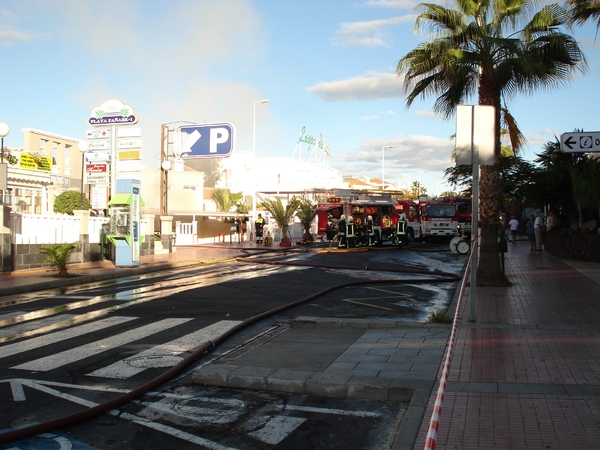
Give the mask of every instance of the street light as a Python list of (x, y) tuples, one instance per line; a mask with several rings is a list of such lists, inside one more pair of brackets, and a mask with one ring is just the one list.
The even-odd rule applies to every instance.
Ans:
[(386, 147), (389, 148), (394, 148), (396, 147), (392, 145), (384, 146), (386, 145), (382, 146), (382, 193), (384, 190), (384, 177), (385, 169), (384, 150)]
[(161, 167), (164, 172), (165, 180), (165, 189), (164, 204), (163, 206), (164, 210), (164, 214), (162, 215), (168, 215), (168, 171), (171, 170), (172, 165), (170, 161), (169, 160), (165, 160), (161, 163)]
[[(4, 167), (4, 138), (8, 135), (10, 131), (10, 127), (5, 123), (0, 123), (0, 138), (1, 142), (0, 146), (1, 162)], [(6, 200), (5, 197), (5, 191), (8, 187), (8, 172), (6, 168), (1, 171), (6, 173), (5, 179), (0, 180), (0, 189), (2, 193), (0, 197), (0, 204), (4, 204)]]
[(269, 99), (262, 99), (264, 100), (254, 101), (253, 107), (254, 111), (253, 120), (253, 172), (252, 176), (253, 188), (253, 201), (252, 199), (253, 220), (256, 220), (256, 160), (256, 105), (260, 103), (260, 104), (264, 104), (269, 103)]
[(83, 209), (83, 192), (84, 178), (85, 158), (85, 154), (88, 150), (89, 149), (89, 145), (87, 141), (80, 141), (78, 144), (78, 148), (81, 153), (82, 158), (81, 163), (82, 168), (81, 169), (81, 175), (80, 198), (80, 209)]
[(10, 131), (10, 127), (5, 123), (0, 123), (0, 132), (1, 144), (0, 148), (1, 156), (1, 163), (4, 163), (4, 138), (8, 135)]

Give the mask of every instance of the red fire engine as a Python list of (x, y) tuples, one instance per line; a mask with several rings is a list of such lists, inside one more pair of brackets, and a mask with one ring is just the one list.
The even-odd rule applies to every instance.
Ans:
[(426, 239), (431, 237), (452, 238), (458, 235), (458, 218), (456, 214), (456, 207), (455, 202), (451, 199), (446, 198), (438, 199), (430, 199), (426, 196), (419, 197), (419, 204), (421, 216), (421, 223), (423, 238)]
[(472, 198), (468, 197), (454, 197), (453, 200), (455, 204), (456, 208), (456, 214), (458, 218), (458, 230), (460, 235), (464, 237), (471, 237), (472, 221)]
[(338, 233), (341, 216), (351, 217), (358, 228), (360, 237), (369, 215), (373, 218), (375, 233), (375, 239), (378, 244), (392, 241), (399, 217), (398, 211), (396, 207), (396, 201), (391, 199), (390, 195), (375, 192), (346, 190), (336, 190), (333, 197), (329, 197), (326, 202), (319, 203), (317, 208), (318, 234), (331, 241)]

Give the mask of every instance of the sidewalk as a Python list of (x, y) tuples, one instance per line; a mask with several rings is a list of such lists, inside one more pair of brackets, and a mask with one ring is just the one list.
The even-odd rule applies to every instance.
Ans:
[(136, 274), (158, 271), (178, 267), (228, 261), (237, 257), (248, 256), (244, 251), (256, 252), (265, 251), (265, 248), (252, 243), (224, 243), (212, 245), (192, 246), (180, 246), (172, 253), (164, 253), (140, 257), (140, 265), (132, 267), (117, 267), (109, 260), (81, 263), (72, 263), (67, 266), (69, 272), (74, 277), (62, 278), (56, 277), (57, 272), (55, 268), (49, 267), (15, 271), (8, 273), (0, 273), (0, 296), (12, 295), (46, 289), (55, 288), (130, 276)]
[[(436, 449), (583, 449), (600, 448), (600, 267), (600, 263), (565, 263), (544, 252), (530, 252), (526, 241), (509, 246), (509, 252), (506, 256), (506, 273), (513, 286), (505, 288), (477, 288), (478, 306), (476, 323), (469, 323), (470, 307), (468, 290), (461, 320), (438, 432)], [(415, 448), (423, 448), (435, 395), (434, 391)]]

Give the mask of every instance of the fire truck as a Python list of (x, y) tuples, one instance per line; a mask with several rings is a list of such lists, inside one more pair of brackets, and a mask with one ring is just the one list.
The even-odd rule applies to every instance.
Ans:
[(420, 211), (419, 210), (418, 204), (410, 200), (396, 200), (396, 210), (400, 216), (401, 212), (406, 216), (407, 226), (407, 234), (409, 237), (409, 241), (416, 240), (414, 239), (420, 240), (423, 234), (422, 231)]
[(426, 195), (419, 197), (419, 204), (421, 219), (421, 227), (423, 238), (426, 239), (432, 237), (449, 239), (458, 236), (458, 217), (456, 213), (456, 205), (454, 200), (446, 198), (438, 199), (429, 199)]
[(458, 220), (458, 230), (460, 235), (464, 237), (471, 237), (472, 221), (472, 198), (468, 197), (454, 197), (452, 200), (454, 201), (456, 208), (456, 213)]
[(342, 214), (347, 218), (351, 216), (357, 227), (358, 240), (366, 242), (366, 222), (369, 215), (373, 218), (376, 242), (380, 245), (386, 242), (392, 242), (399, 217), (396, 201), (392, 199), (390, 194), (373, 191), (335, 190), (332, 197), (327, 198), (327, 200), (318, 204), (317, 209), (318, 235), (322, 236), (327, 240), (332, 240), (338, 232)]

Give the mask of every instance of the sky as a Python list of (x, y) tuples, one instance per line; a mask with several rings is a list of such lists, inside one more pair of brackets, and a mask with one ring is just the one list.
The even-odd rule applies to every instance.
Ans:
[[(431, 195), (450, 189), (442, 174), (451, 164), (456, 118), (444, 119), (433, 113), (434, 96), (417, 100), (407, 109), (402, 81), (396, 74), (397, 61), (430, 36), (415, 33), (414, 0), (1, 0), (0, 11), (0, 120), (11, 127), (4, 145), (17, 148), (23, 145), (22, 129), (31, 128), (84, 140), (92, 110), (111, 99), (117, 99), (135, 109), (142, 132), (142, 161), (146, 167), (159, 168), (161, 124), (183, 121), (197, 123), (231, 123), (235, 128), (235, 153), (256, 151), (257, 157), (308, 156), (306, 144), (297, 145), (302, 128), (309, 136), (327, 138), (329, 153), (328, 164), (346, 176), (378, 177), (401, 186), (419, 180)], [(600, 46), (594, 23), (572, 30), (587, 59), (589, 70), (556, 89), (508, 99), (507, 104), (528, 142), (521, 156), (533, 161), (545, 143), (574, 130), (600, 131)], [(269, 103), (256, 103), (267, 98)]]

